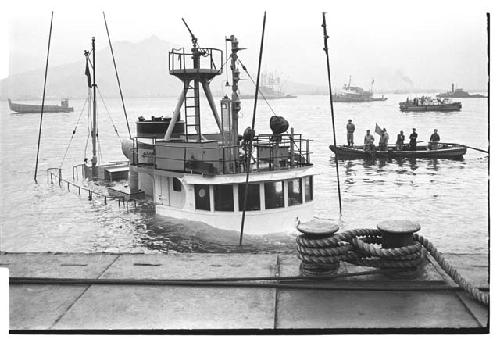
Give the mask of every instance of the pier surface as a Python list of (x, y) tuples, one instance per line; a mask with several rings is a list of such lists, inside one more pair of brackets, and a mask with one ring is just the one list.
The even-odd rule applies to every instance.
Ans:
[[(294, 255), (262, 254), (140, 254), (24, 253), (0, 253), (0, 266), (9, 267), (11, 278), (34, 277), (83, 279), (77, 284), (40, 283), (36, 284), (10, 283), (10, 331), (105, 330), (266, 330), (365, 331), (387, 329), (394, 331), (412, 329), (467, 330), (482, 333), (487, 332), (489, 327), (489, 308), (475, 302), (461, 290), (431, 261), (417, 277), (403, 277), (377, 273), (337, 278), (329, 281), (305, 281), (295, 288), (286, 278), (300, 275), (300, 262)], [(483, 289), (488, 289), (488, 257), (483, 255), (445, 255), (462, 275)], [(194, 285), (189, 286), (155, 285), (148, 282), (163, 279), (214, 279), (212, 278), (274, 277), (278, 280), (232, 281), (225, 286)], [(338, 273), (361, 273), (374, 269), (342, 263)], [(149, 283), (107, 284), (95, 283), (95, 279), (103, 280), (110, 279), (125, 280), (140, 279)], [(256, 287), (251, 284), (265, 285)]]

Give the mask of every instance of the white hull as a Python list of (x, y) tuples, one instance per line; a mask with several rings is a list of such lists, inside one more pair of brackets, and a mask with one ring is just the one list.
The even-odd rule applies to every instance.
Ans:
[[(297, 206), (292, 206), (285, 209), (281, 209), (260, 211), (246, 211), (244, 233), (247, 234), (256, 234), (287, 233), (295, 231), (298, 219), (301, 223), (313, 220), (313, 208), (314, 202), (310, 202)], [(182, 219), (202, 222), (217, 228), (232, 231), (240, 232), (242, 212), (212, 212), (196, 210), (191, 211), (163, 205), (156, 205), (156, 214), (178, 219)]]

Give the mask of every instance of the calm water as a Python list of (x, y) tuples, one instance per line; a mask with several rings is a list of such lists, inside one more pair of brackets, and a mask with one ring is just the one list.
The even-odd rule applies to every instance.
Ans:
[[(188, 223), (154, 215), (147, 204), (128, 211), (114, 203), (105, 205), (47, 183), (46, 168), (60, 166), (85, 100), (71, 100), (76, 112), (64, 114), (48, 114), (44, 115), (38, 186), (33, 181), (39, 120), (38, 114), (21, 115), (10, 113), (7, 102), (0, 102), (1, 134), (1, 195), (2, 217), (0, 246), (2, 251), (69, 251), (74, 252), (115, 251), (129, 252), (182, 251), (204, 252), (247, 251), (294, 251), (294, 240), (292, 235), (247, 237), (244, 248), (237, 247), (238, 233), (217, 230), (202, 224)], [(484, 154), (469, 149), (463, 161), (441, 160), (424, 160), (395, 162), (353, 160), (339, 162), (343, 213), (342, 228), (376, 227), (377, 222), (387, 219), (404, 218), (419, 221), (422, 227), (421, 233), (432, 241), (443, 252), (486, 253), (488, 242), (488, 159)], [(415, 126), (421, 140), (427, 141), (434, 128), (438, 128), (443, 142), (456, 142), (484, 149), (488, 147), (487, 99), (462, 99), (463, 111), (450, 113), (400, 113), (396, 104), (407, 96), (390, 95), (386, 102), (362, 103), (335, 103), (338, 143), (346, 143), (345, 124), (350, 117), (356, 125), (355, 143), (361, 143), (365, 129), (374, 130), (375, 122), (388, 130), (391, 144), (395, 142), (396, 134), (402, 129), (408, 137)], [(296, 132), (312, 139), (312, 158), (318, 173), (315, 179), (316, 216), (323, 218), (338, 220), (337, 184), (334, 160), (328, 146), (333, 140), (327, 96), (301, 96), (296, 99), (275, 100), (270, 102), (275, 112), (286, 117)], [(102, 160), (110, 161), (123, 159), (119, 139), (114, 133), (111, 120), (115, 122), (121, 136), (128, 135), (119, 99), (110, 99), (106, 101), (109, 114), (100, 103), (100, 132)], [(176, 98), (158, 99), (126, 99), (132, 130), (138, 116), (171, 116)], [(70, 178), (72, 165), (82, 162), (87, 138), (87, 115), (84, 111), (63, 165), (63, 175)], [(268, 122), (272, 113), (264, 102), (260, 102), (257, 113), (257, 132), (269, 133)], [(240, 130), (250, 124), (253, 100), (244, 100)], [(205, 110), (204, 131), (216, 129), (209, 112)]]

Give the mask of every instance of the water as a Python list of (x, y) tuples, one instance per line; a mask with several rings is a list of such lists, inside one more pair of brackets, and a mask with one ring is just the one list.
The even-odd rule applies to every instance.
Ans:
[[(0, 247), (2, 251), (137, 252), (167, 252), (294, 251), (293, 235), (253, 237), (245, 236), (245, 247), (238, 247), (238, 233), (218, 230), (204, 225), (155, 216), (148, 204), (129, 211), (113, 203), (106, 205), (96, 200), (90, 202), (84, 197), (47, 183), (46, 168), (60, 166), (85, 100), (71, 100), (76, 112), (64, 114), (48, 114), (44, 115), (38, 186), (33, 181), (39, 121), (38, 114), (21, 115), (10, 113), (7, 102), (0, 102), (1, 132), (0, 144), (2, 157), (1, 186), (2, 219)], [(447, 160), (423, 160), (396, 162), (352, 160), (339, 162), (342, 203), (342, 229), (373, 227), (381, 220), (403, 218), (418, 221), (422, 227), (421, 233), (430, 240), (443, 252), (468, 253), (488, 253), (488, 159), (485, 154), (469, 149), (463, 161)], [(351, 118), (356, 125), (355, 144), (361, 144), (366, 129), (374, 130), (376, 122), (388, 131), (393, 144), (400, 129), (408, 136), (414, 126), (421, 140), (427, 141), (434, 128), (438, 128), (443, 142), (456, 142), (484, 149), (488, 147), (487, 99), (462, 99), (463, 111), (448, 113), (400, 113), (397, 103), (407, 98), (401, 95), (390, 95), (388, 101), (368, 103), (335, 103), (338, 144), (346, 143), (345, 123)], [(311, 157), (319, 174), (315, 178), (316, 217), (338, 220), (337, 184), (334, 158), (328, 147), (333, 139), (329, 107), (327, 96), (299, 96), (299, 98), (269, 101), (277, 115), (284, 115), (296, 132), (313, 139)], [(109, 99), (105, 101), (110, 114), (100, 103), (100, 125), (101, 152), (103, 161), (122, 160), (119, 138), (115, 134), (110, 120), (115, 122), (121, 137), (128, 136), (119, 99)], [(132, 129), (138, 116), (171, 115), (177, 98), (148, 99), (128, 98), (126, 102)], [(85, 156), (84, 151), (87, 138), (87, 112), (85, 109), (63, 164), (63, 175), (71, 178), (71, 167), (90, 155), (90, 142)], [(270, 110), (264, 102), (260, 102), (257, 111), (257, 132), (268, 133)], [(240, 125), (241, 130), (250, 124), (253, 100), (244, 100)], [(215, 130), (215, 126), (207, 107), (203, 107), (207, 113), (202, 125), (205, 131)]]

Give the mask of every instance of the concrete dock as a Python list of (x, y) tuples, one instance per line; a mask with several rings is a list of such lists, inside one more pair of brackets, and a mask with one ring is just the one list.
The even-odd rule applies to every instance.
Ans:
[[(431, 261), (417, 277), (405, 277), (381, 274), (379, 270), (342, 263), (338, 273), (364, 273), (371, 270), (379, 273), (340, 277), (330, 281), (288, 282), (286, 277), (300, 276), (300, 262), (295, 255), (271, 254), (104, 254), (60, 253), (0, 253), (0, 266), (9, 267), (11, 278), (32, 277), (86, 279), (140, 279), (144, 281), (154, 281), (160, 279), (198, 279), (260, 277), (275, 277), (276, 280), (243, 281), (248, 285), (230, 284), (226, 286), (177, 286), (167, 285), (82, 283), (76, 284), (36, 284), (10, 283), (10, 332), (37, 331), (150, 330), (159, 331), (252, 331), (273, 332), (288, 331), (329, 333), (334, 332), (376, 332), (382, 330), (397, 332), (415, 331), (488, 333), (489, 329), (489, 307), (478, 304), (462, 291)], [(484, 290), (488, 290), (488, 257), (483, 255), (458, 255), (446, 254), (447, 259), (468, 279)]]

